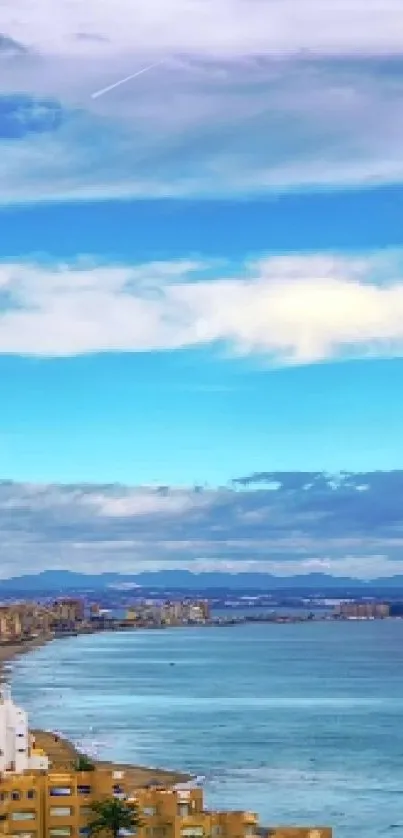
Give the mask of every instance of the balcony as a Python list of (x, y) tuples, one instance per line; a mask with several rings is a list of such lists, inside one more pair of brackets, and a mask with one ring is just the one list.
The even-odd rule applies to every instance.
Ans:
[(207, 812), (189, 812), (189, 814), (185, 816), (180, 817), (180, 821), (181, 829), (186, 826), (203, 826), (206, 822), (206, 817), (211, 813)]
[(71, 807), (50, 807), (48, 811), (48, 815), (49, 821), (53, 825), (57, 825), (61, 823), (66, 824), (64, 823), (70, 824), (76, 820), (75, 810)]
[(37, 821), (37, 812), (31, 811), (12, 811), (9, 816), (9, 820), (12, 821), (17, 830), (19, 824), (29, 824), (27, 831), (29, 830), (36, 829)]
[(204, 822), (204, 816), (195, 814), (196, 815), (189, 815), (186, 817), (181, 817), (180, 822), (180, 833), (183, 838), (204, 838), (205, 832), (207, 832), (206, 825)]
[(199, 824), (200, 825), (186, 826), (181, 826), (180, 834), (182, 838), (204, 838), (205, 834), (205, 830), (203, 826)]

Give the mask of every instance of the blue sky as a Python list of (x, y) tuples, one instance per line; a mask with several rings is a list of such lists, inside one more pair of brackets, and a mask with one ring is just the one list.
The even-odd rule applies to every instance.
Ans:
[[(403, 278), (403, 72), (398, 1), (356, 0), (347, 9), (328, 7), (325, 17), (319, 0), (204, 1), (150, 0), (146, 9), (128, 1), (80, 6), (61, 1), (37, 0), (35, 16), (22, 0), (6, 6), (0, 48), (0, 457), (2, 478), (14, 481), (14, 491), (0, 496), (0, 507), (25, 509), (28, 525), (22, 538), (20, 524), (3, 544), (8, 573), (23, 566), (24, 544), (32, 544), (25, 561), (40, 568), (52, 562), (85, 566), (94, 561), (89, 530), (77, 547), (72, 516), (68, 551), (59, 532), (49, 538), (29, 510), (33, 492), (45, 499), (43, 514), (59, 517), (61, 501), (45, 486), (92, 484), (104, 498), (104, 484), (120, 484), (125, 536), (131, 505), (122, 504), (130, 485), (158, 529), (173, 514), (176, 536), (167, 532), (164, 547), (137, 539), (123, 556), (122, 537), (111, 524), (110, 543), (103, 532), (103, 568), (178, 561), (192, 568), (234, 566), (240, 569), (256, 555), (269, 571), (308, 569), (329, 557), (331, 572), (387, 575), (400, 569), (391, 531), (375, 542), (364, 527), (344, 544), (342, 518), (336, 546), (307, 533), (303, 556), (295, 542), (274, 552), (249, 533), (247, 548), (227, 550), (206, 521), (207, 536), (196, 550), (188, 515), (197, 513), (191, 486), (204, 485), (215, 511), (224, 485), (237, 505), (240, 492), (254, 497), (261, 517), (261, 486), (230, 484), (233, 479), (258, 472), (386, 472), (403, 467)], [(156, 60), (165, 64), (95, 100), (90, 94)], [(162, 504), (156, 486), (170, 485), (173, 500)], [(132, 522), (134, 534), (141, 513), (136, 507)], [(287, 508), (292, 529), (295, 497)], [(267, 506), (267, 534), (274, 522)], [(149, 492), (159, 500), (151, 512)], [(331, 489), (337, 506), (340, 488)]]

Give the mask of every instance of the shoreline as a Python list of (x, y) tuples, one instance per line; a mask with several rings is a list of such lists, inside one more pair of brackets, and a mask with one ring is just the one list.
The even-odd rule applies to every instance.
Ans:
[(0, 685), (7, 679), (7, 665), (21, 656), (39, 648), (54, 640), (53, 635), (37, 635), (39, 636), (17, 641), (13, 640), (9, 642), (0, 642)]
[[(171, 786), (181, 783), (188, 783), (195, 779), (195, 776), (176, 770), (172, 770), (156, 767), (144, 766), (121, 763), (89, 757), (90, 761), (98, 768), (106, 770), (120, 770), (124, 771), (132, 783), (134, 788), (139, 788), (151, 784)], [(68, 767), (73, 769), (79, 756), (86, 754), (67, 738), (52, 731), (30, 728), (38, 747), (42, 748), (49, 757), (52, 767), (56, 772)], [(11, 664), (16, 659), (58, 639), (52, 635), (44, 635), (18, 641), (12, 641), (8, 643), (0, 643), (0, 687), (10, 680), (7, 664)]]

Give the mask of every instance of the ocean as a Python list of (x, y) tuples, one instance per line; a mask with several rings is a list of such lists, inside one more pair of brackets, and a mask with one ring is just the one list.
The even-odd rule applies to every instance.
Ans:
[(33, 726), (60, 731), (82, 747), (107, 759), (186, 770), (204, 776), (207, 805), (258, 811), (263, 824), (333, 825), (336, 838), (379, 838), (384, 835), (403, 835), (403, 620), (374, 622), (321, 622), (289, 625), (259, 624), (222, 628), (185, 628), (91, 635), (56, 641), (15, 662), (12, 679), (15, 698), (28, 708)]

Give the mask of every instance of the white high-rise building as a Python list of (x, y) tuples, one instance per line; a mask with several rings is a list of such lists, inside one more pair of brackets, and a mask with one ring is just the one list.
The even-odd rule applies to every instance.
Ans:
[(31, 770), (47, 770), (49, 766), (48, 758), (44, 755), (35, 752), (30, 739), (27, 713), (15, 705), (12, 699), (10, 687), (2, 687), (0, 695), (0, 773), (9, 772), (21, 773)]

